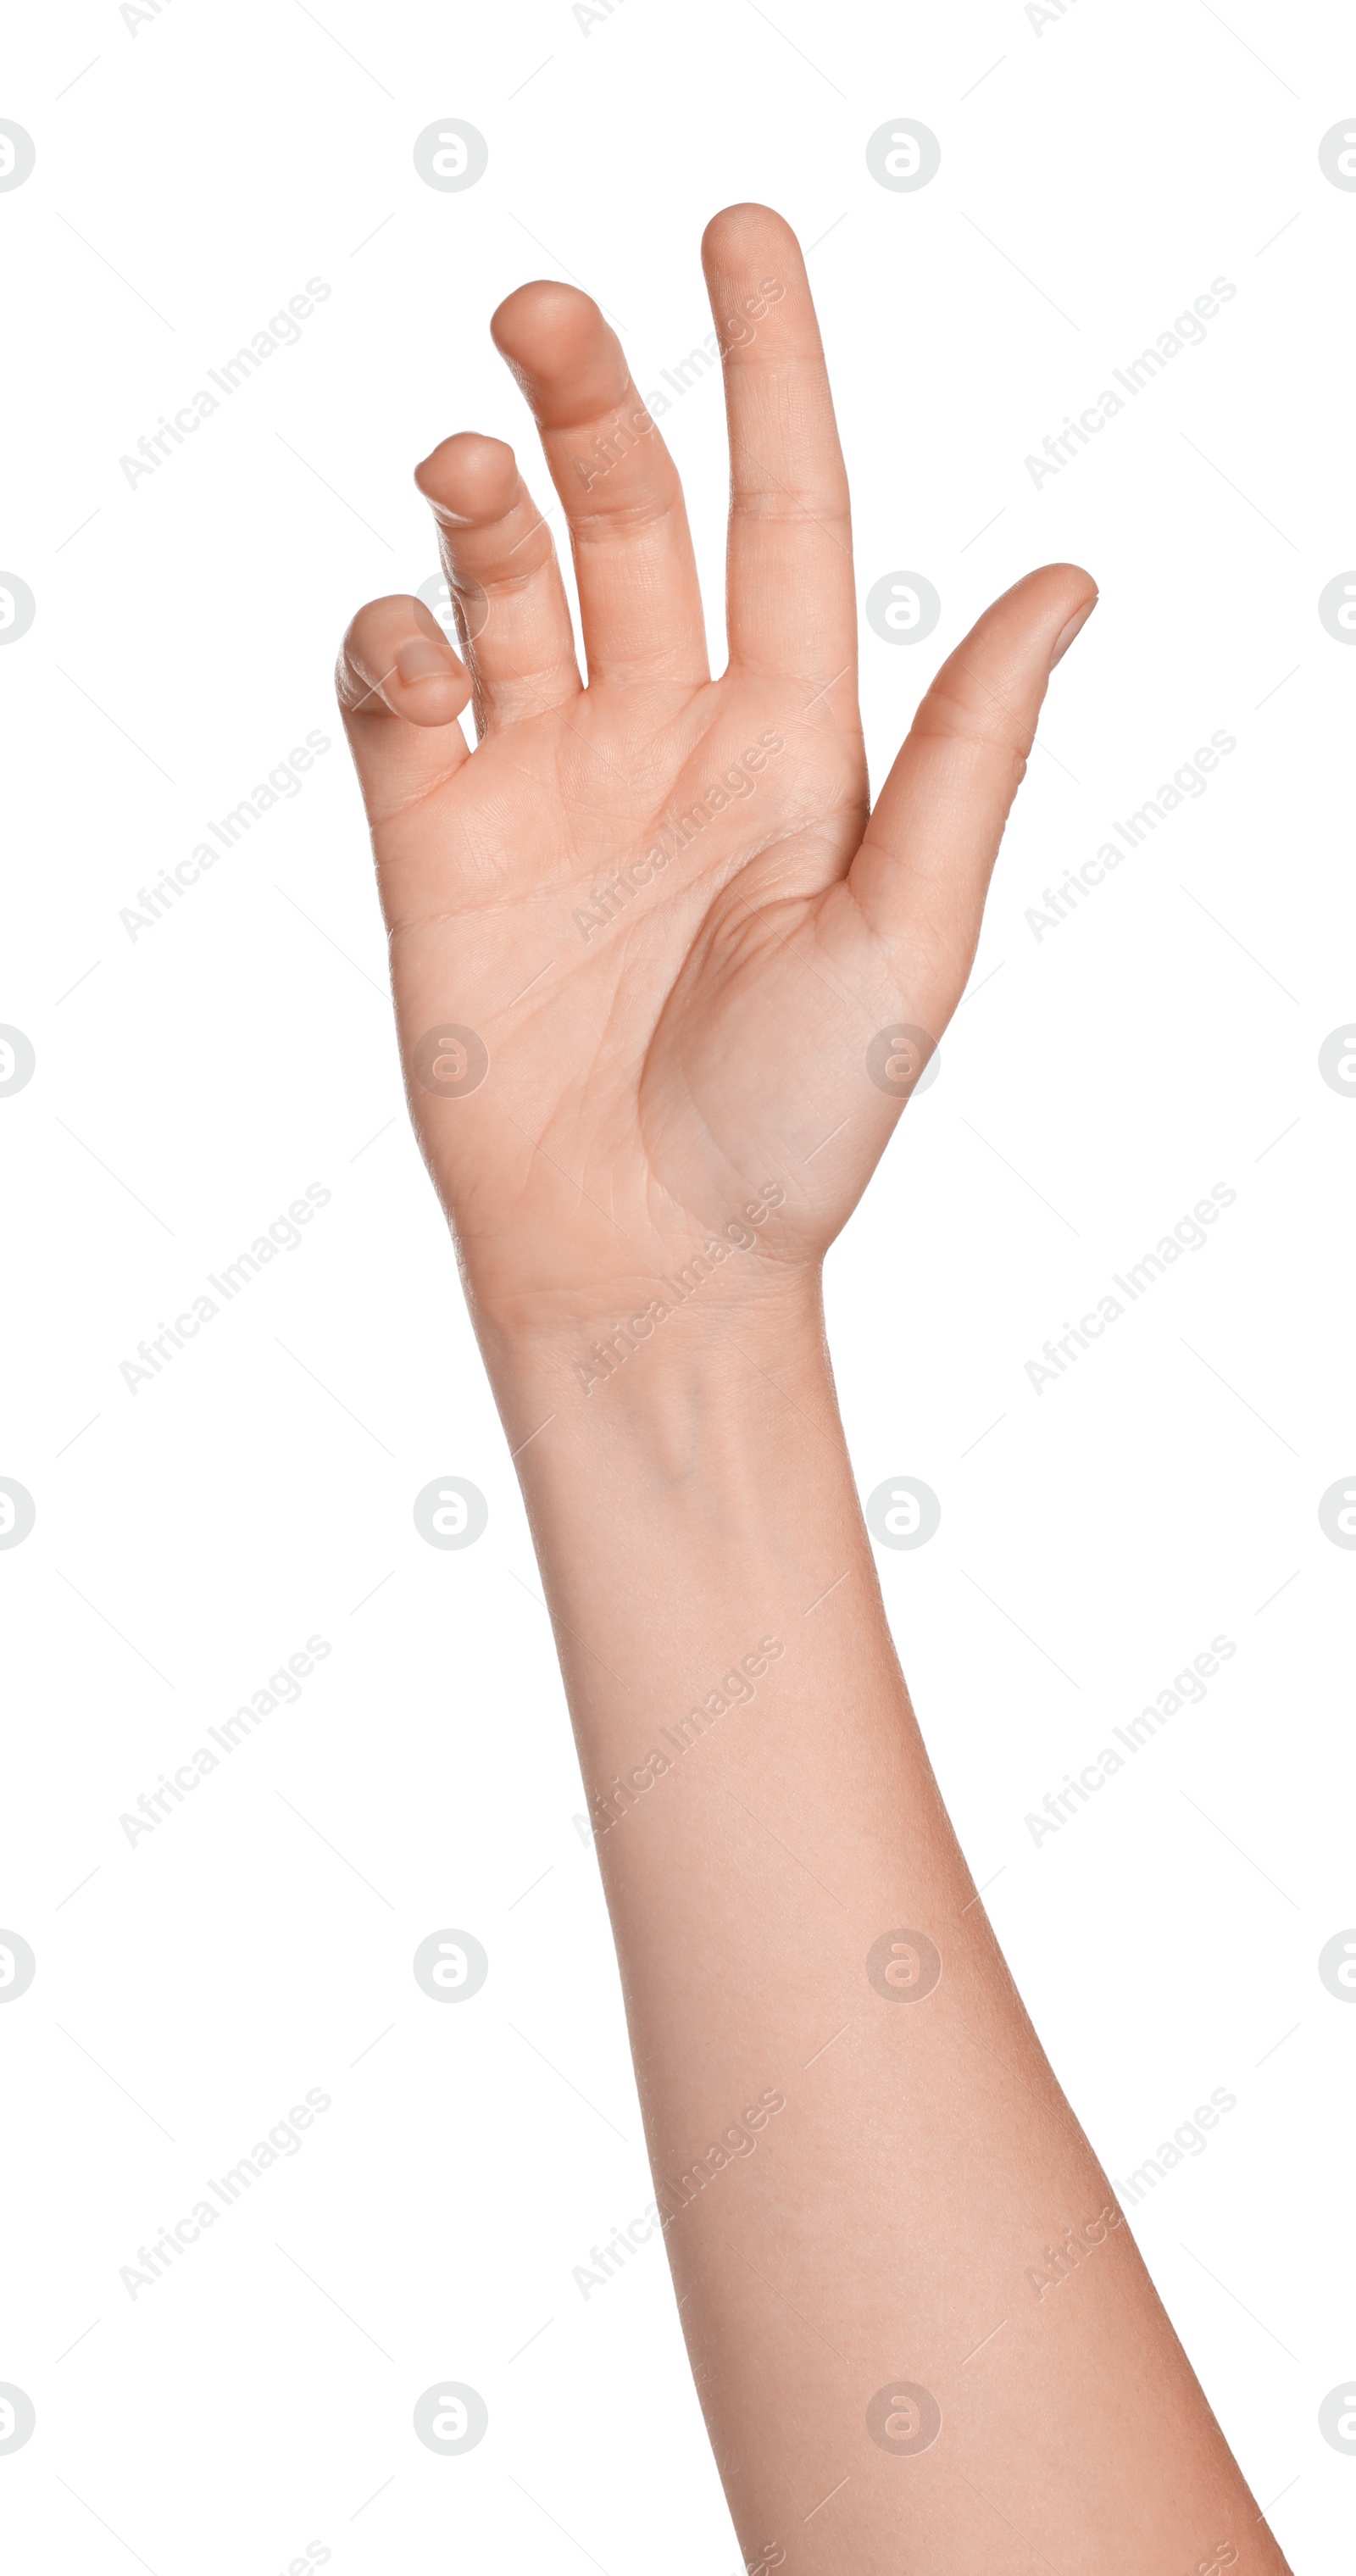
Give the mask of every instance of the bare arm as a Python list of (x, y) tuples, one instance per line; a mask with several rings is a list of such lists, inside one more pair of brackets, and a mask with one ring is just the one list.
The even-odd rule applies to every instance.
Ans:
[[(1210, 2563), (1260, 2571), (1281, 2567), (1093, 2154), (1059, 2089), (1004, 1964), (946, 1816), (895, 1658), (839, 1426), (812, 1292), (729, 1312), (712, 1326), (682, 1312), (642, 1345), (587, 1406), (564, 1410), (520, 1460), (594, 1810), (659, 2203), (697, 2385), (747, 2560), (773, 2541), (792, 2570), (991, 2565), (1170, 2576)], [(511, 1439), (560, 1402), (559, 1374), (508, 1364)]]
[[(495, 316), (495, 333), (531, 404), (571, 529), (589, 667), (582, 686), (551, 540), (502, 444), (457, 436), (420, 468), (464, 618), (465, 666), (413, 600), (374, 602), (349, 631), (339, 683), (376, 845), (414, 1117), (457, 1237), (465, 1282), (530, 1510), (596, 1827), (658, 2195), (694, 2372), (746, 2558), (798, 2570), (1056, 2566), (1063, 2576), (1176, 2576), (1223, 2565), (1270, 2576), (1282, 2567), (1006, 1971), (939, 1798), (893, 1650), (845, 1452), (822, 1330), (818, 1276), (966, 982), (990, 870), (1051, 670), (1096, 596), (1077, 567), (1046, 567), (998, 602), (940, 672), (871, 814), (855, 702), (855, 613), (846, 486), (813, 312), (795, 239), (765, 208), (718, 217), (704, 251), (725, 364), (732, 465), (728, 671), (713, 683), (675, 470), (596, 308), (571, 288), (524, 287)], [(474, 693), (480, 748), (470, 754), (455, 718)]]

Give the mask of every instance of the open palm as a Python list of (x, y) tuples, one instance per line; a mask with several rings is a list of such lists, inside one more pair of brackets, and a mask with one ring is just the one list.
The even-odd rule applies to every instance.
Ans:
[[(702, 250), (724, 369), (731, 458), (726, 673), (711, 681), (695, 566), (677, 474), (598, 307), (574, 288), (536, 282), (510, 296), (491, 327), (532, 408), (571, 536), (588, 673), (581, 682), (554, 544), (506, 445), (468, 433), (447, 439), (417, 472), (434, 510), (466, 658), (458, 660), (429, 611), (411, 597), (374, 601), (353, 620), (339, 663), (340, 698), (372, 828), (412, 1112), (482, 1317), (528, 1333), (599, 1331), (648, 1307), (695, 1259), (717, 1302), (817, 1264), (859, 1197), (917, 1075), (962, 995), (1004, 820), (1023, 773), (1049, 671), (1095, 602), (1088, 574), (1060, 564), (1030, 575), (989, 610), (937, 675), (872, 813), (856, 699), (856, 614), (847, 487), (816, 321), (796, 237), (768, 208), (730, 208), (709, 225)], [(457, 718), (473, 699), (479, 742), (471, 753)]]

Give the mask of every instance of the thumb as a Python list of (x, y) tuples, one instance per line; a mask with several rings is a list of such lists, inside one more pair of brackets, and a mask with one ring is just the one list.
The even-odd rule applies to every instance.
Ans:
[(935, 676), (877, 800), (848, 882), (868, 928), (888, 947), (907, 947), (910, 960), (901, 980), (915, 992), (935, 1038), (956, 1005), (973, 962), (987, 889), (1010, 807), (1022, 780), (1051, 671), (1096, 606), (1097, 588), (1085, 569), (1058, 563), (1031, 572), (991, 605)]

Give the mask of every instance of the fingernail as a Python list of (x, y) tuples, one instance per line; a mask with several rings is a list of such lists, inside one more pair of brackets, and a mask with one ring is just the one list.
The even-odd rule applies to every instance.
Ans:
[(1056, 640), (1050, 655), (1049, 669), (1053, 670), (1077, 636), (1097, 605), (1097, 594), (1093, 599), (1077, 612), (1064, 626)]
[(414, 636), (399, 644), (395, 654), (396, 669), (403, 682), (412, 683), (436, 675), (452, 676), (453, 666), (448, 652), (429, 637)]

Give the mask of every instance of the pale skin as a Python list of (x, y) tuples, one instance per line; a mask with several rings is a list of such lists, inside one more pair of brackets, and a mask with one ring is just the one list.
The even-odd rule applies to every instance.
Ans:
[(463, 630), (461, 658), (414, 598), (369, 603), (344, 639), (338, 687), (375, 846), (409, 1095), (527, 1502), (593, 1814), (664, 2232), (697, 2388), (746, 2562), (806, 2575), (1058, 2571), (1058, 2576), (1276, 2576), (1284, 2567), (1013, 1986), (940, 1799), (888, 1630), (837, 1410), (821, 1315), (821, 1266), (887, 1145), (909, 1081), (964, 992), (991, 872), (1051, 672), (1096, 602), (1090, 575), (1063, 563), (1031, 573), (991, 607), (938, 673), (872, 810), (855, 691), (857, 620), (847, 487), (813, 307), (796, 238), (772, 210), (745, 204), (709, 225), (702, 252), (724, 363), (731, 462), (726, 671), (713, 682), (679, 479), (599, 309), (574, 287), (534, 282), (507, 298), (490, 327), (531, 408), (570, 534), (587, 666), (581, 676), (554, 542), (505, 444), (467, 432), (446, 439), (419, 468)]

